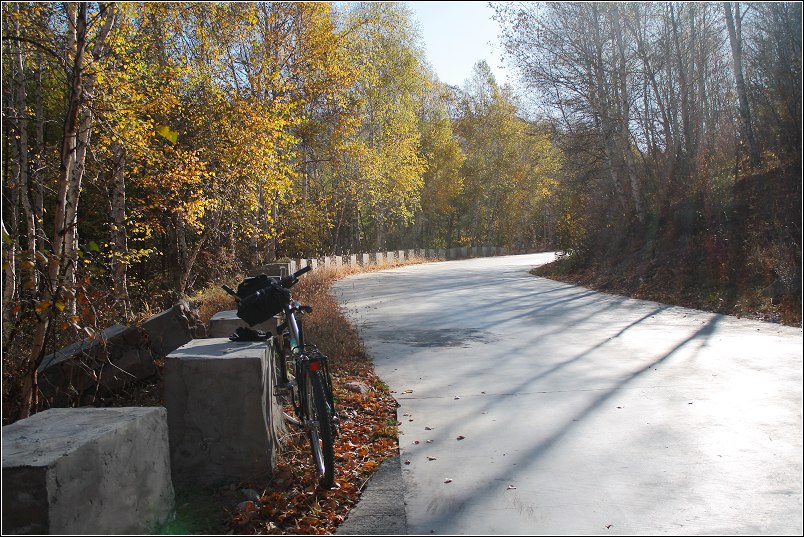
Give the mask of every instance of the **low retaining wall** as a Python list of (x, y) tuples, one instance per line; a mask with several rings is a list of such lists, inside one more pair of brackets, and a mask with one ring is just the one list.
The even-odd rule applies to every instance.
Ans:
[(157, 370), (153, 362), (153, 356), (146, 333), (142, 328), (135, 326), (115, 325), (105, 330), (92, 339), (87, 338), (44, 357), (38, 369), (38, 385), (43, 401), (50, 407), (65, 407), (83, 403), (91, 403), (98, 390), (113, 391), (122, 387), (131, 382), (154, 375)]
[[(110, 389), (153, 373), (153, 355), (165, 355), (164, 384), (166, 407), (108, 408), (52, 408), (3, 428), (2, 533), (113, 534), (150, 534), (167, 521), (174, 511), (174, 486), (215, 486), (253, 480), (273, 473), (280, 440), (287, 432), (273, 393), (276, 381), (273, 348), (265, 342), (232, 342), (227, 337), (245, 323), (232, 311), (219, 312), (210, 324), (210, 339), (197, 339), (208, 335), (185, 303), (146, 320), (142, 327), (114, 326), (96, 338), (82, 341), (44, 359), (39, 375), (52, 386), (51, 404), (58, 404), (57, 396), (71, 390), (80, 394), (91, 388), (77, 368), (90, 360), (99, 364), (100, 385)], [(507, 254), (507, 249), (462, 247), (445, 250), (404, 250), (295, 260), (258, 267), (251, 273), (283, 276), (304, 266), (383, 265), (415, 257), (444, 260)], [(275, 318), (255, 328), (275, 332)], [(105, 377), (104, 363), (113, 367)]]
[(158, 356), (165, 356), (177, 348), (195, 338), (205, 337), (205, 327), (187, 302), (181, 301), (168, 310), (152, 316), (142, 323), (142, 327), (148, 335), (150, 348)]
[(151, 534), (173, 514), (174, 492), (171, 481), (166, 410), (160, 407), (114, 408), (51, 409), (4, 427), (2, 433), (2, 534)]
[(486, 257), (502, 255), (509, 255), (510, 251), (509, 247), (479, 246), (468, 246), (445, 249), (415, 249), (355, 254), (334, 255), (321, 257), (292, 259), (285, 263), (275, 263), (256, 268), (248, 274), (252, 276), (262, 273), (272, 275), (292, 273), (305, 266), (311, 266), (315, 269), (321, 267), (331, 267), (355, 265), (365, 266), (372, 265), (383, 265), (409, 259), (420, 258), (436, 260), (448, 260), (463, 259), (473, 257)]
[(116, 325), (108, 328), (91, 338), (86, 338), (44, 357), (38, 369), (38, 388), (47, 407), (68, 407), (95, 403), (98, 397), (103, 397), (129, 384), (157, 374), (154, 358), (163, 356), (195, 338), (206, 337), (206, 329), (195, 313), (186, 302), (180, 302), (170, 309), (150, 317), (139, 326)]

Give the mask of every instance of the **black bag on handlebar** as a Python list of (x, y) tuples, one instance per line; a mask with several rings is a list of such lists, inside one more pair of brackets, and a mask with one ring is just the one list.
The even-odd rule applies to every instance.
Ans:
[(261, 323), (281, 312), (283, 308), (290, 300), (290, 291), (279, 285), (277, 279), (263, 275), (247, 278), (238, 285), (236, 294), (240, 299), (238, 305), (237, 316), (245, 321), (251, 326)]
[(275, 278), (269, 277), (264, 274), (259, 274), (258, 276), (245, 278), (237, 287), (236, 295), (241, 299), (243, 299), (255, 293), (272, 283), (279, 281)]

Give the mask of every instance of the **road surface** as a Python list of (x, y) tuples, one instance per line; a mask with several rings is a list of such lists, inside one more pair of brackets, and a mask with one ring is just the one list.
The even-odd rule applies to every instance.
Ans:
[(530, 268), (554, 259), (551, 253), (422, 264), (353, 276), (338, 282), (333, 291), (362, 336), (379, 376), (389, 385), (399, 403), (401, 487), (409, 534), (802, 534), (802, 330), (607, 294), (530, 275)]

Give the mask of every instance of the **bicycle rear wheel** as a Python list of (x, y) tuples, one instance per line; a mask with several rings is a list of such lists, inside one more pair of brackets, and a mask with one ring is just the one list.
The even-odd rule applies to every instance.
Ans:
[(307, 407), (309, 412), (308, 419), (308, 434), (314, 462), (321, 477), (320, 484), (322, 488), (331, 488), (334, 484), (335, 469), (334, 464), (334, 446), (333, 411), (326, 393), (321, 371), (308, 371), (305, 376), (306, 386)]

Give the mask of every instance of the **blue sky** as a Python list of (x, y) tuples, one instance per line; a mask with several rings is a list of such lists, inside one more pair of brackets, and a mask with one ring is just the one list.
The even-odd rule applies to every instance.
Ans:
[(465, 80), (470, 77), (472, 68), (477, 61), (486, 60), (500, 85), (508, 81), (506, 68), (501, 60), (502, 48), (497, 37), (499, 26), (492, 18), (494, 11), (485, 1), (454, 1), (450, 2), (434, 1), (406, 2), (412, 10), (415, 18), (420, 24), (420, 31), (426, 50), (427, 59), (441, 81), (452, 85), (463, 86)]

